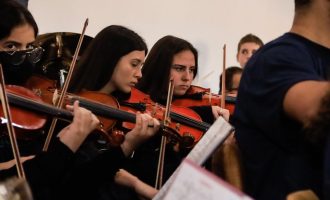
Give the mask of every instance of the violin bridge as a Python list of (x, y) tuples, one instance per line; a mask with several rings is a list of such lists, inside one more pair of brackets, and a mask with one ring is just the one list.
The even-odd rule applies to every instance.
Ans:
[(55, 92), (54, 90), (52, 101), (53, 105), (57, 105), (56, 104), (59, 98), (59, 95), (57, 89), (55, 89)]

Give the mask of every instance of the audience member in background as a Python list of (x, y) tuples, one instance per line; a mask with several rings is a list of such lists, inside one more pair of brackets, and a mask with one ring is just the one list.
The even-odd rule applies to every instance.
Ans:
[(258, 49), (264, 45), (261, 39), (255, 35), (254, 35), (250, 33), (241, 38), (238, 44), (236, 57), (238, 62), (242, 68), (244, 68), (246, 64), (251, 57)]
[[(236, 66), (232, 66), (227, 68), (226, 67), (225, 74), (225, 89), (226, 95), (232, 96), (236, 97), (241, 77), (243, 70), (242, 68)], [(219, 90), (219, 94), (221, 94), (222, 86), (222, 73), (220, 76)]]

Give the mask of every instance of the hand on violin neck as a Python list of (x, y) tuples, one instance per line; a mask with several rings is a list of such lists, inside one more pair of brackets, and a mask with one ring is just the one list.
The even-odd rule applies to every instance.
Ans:
[(93, 130), (97, 128), (100, 122), (96, 116), (90, 111), (84, 108), (80, 107), (79, 106), (79, 102), (75, 101), (72, 107), (68, 105), (66, 106), (68, 110), (73, 111), (74, 118), (73, 119), (72, 123), (66, 127), (60, 132), (58, 136), (63, 143), (74, 152), (79, 148), (82, 143), (86, 138)]
[(123, 151), (126, 156), (130, 155), (139, 145), (154, 135), (159, 130), (160, 124), (158, 120), (154, 118), (153, 118), (148, 114), (142, 114), (138, 112), (137, 111), (136, 118), (136, 123), (134, 128), (126, 134), (124, 142), (120, 145)]
[(218, 106), (212, 106), (212, 112), (215, 119), (216, 119), (221, 116), (222, 117), (227, 121), (229, 121), (229, 118), (230, 114), (229, 110), (222, 108)]

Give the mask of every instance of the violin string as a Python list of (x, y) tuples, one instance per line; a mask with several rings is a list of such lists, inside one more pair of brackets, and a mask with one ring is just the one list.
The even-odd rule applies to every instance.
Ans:
[[(132, 113), (115, 108), (109, 106), (98, 102), (93, 102), (89, 100), (85, 100), (82, 98), (71, 98), (71, 100), (69, 101), (79, 100), (81, 106), (93, 111), (94, 114), (104, 116), (104, 117), (115, 118), (119, 120), (127, 121), (131, 122), (135, 122), (135, 115)], [(204, 122), (200, 122), (180, 114), (173, 112), (170, 113), (171, 119), (172, 117), (174, 121), (177, 121), (201, 130), (205, 131), (209, 129), (210, 125)]]
[(102, 103), (94, 102), (87, 100), (82, 99), (84, 98), (72, 98), (72, 101), (78, 99), (80, 103), (80, 107), (81, 106), (92, 111), (94, 114), (99, 115), (106, 117), (112, 118), (124, 121), (128, 121), (134, 123), (135, 123), (136, 118), (135, 114), (121, 110), (117, 108), (112, 107)]
[(46, 114), (59, 118), (70, 120), (72, 120), (73, 116), (72, 113), (66, 110), (60, 109), (56, 107), (45, 104), (41, 102), (35, 101), (37, 100), (27, 99), (27, 98), (16, 95), (17, 94), (8, 93), (8, 97), (9, 103), (14, 105), (20, 107), (33, 111), (35, 111), (41, 114)]
[(172, 119), (179, 122), (186, 123), (186, 125), (193, 126), (191, 127), (197, 128), (204, 131), (208, 130), (210, 126), (209, 124), (204, 122), (200, 122), (191, 118), (185, 116), (174, 112), (171, 112), (170, 115)]

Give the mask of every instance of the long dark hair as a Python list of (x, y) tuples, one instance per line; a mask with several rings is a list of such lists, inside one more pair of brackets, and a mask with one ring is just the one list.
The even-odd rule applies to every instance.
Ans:
[(38, 27), (32, 15), (26, 8), (16, 1), (14, 0), (1, 0), (0, 3), (0, 39), (3, 39), (9, 36), (12, 30), (16, 27), (21, 25), (28, 24), (32, 26), (34, 30), (35, 37), (37, 36), (38, 32)]
[(146, 93), (149, 94), (152, 99), (157, 102), (164, 102), (166, 99), (168, 87), (170, 72), (174, 56), (179, 53), (183, 51), (187, 50), (191, 51), (194, 55), (195, 59), (196, 67), (194, 71), (194, 78), (197, 73), (198, 57), (198, 53), (191, 43), (183, 39), (169, 35), (162, 38), (155, 43), (146, 59), (145, 63), (142, 69), (142, 73), (143, 75), (137, 86), (137, 88)]
[(147, 46), (143, 39), (135, 32), (125, 27), (117, 25), (112, 25), (105, 28), (100, 32), (96, 35), (87, 48), (80, 60), (72, 80), (71, 81), (69, 90), (72, 92), (78, 92), (84, 89), (94, 91), (100, 90), (111, 78), (116, 65), (120, 59), (122, 57), (135, 50), (144, 51), (146, 55), (148, 51)]

